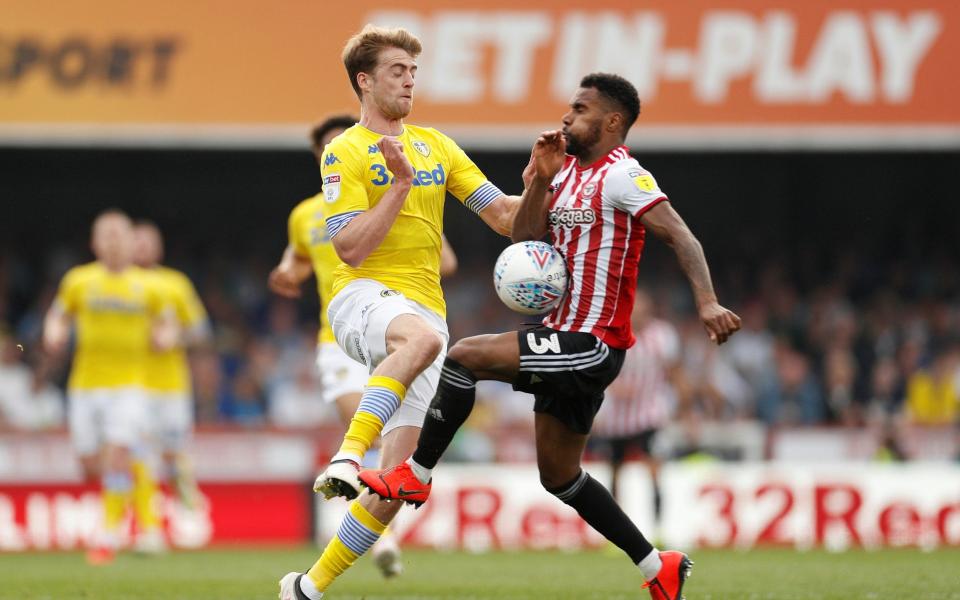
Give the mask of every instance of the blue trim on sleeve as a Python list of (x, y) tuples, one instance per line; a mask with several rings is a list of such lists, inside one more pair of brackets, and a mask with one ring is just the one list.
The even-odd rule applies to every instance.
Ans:
[(326, 220), (326, 226), (328, 235), (331, 239), (353, 219), (365, 211), (351, 211), (353, 212), (342, 213), (331, 217)]
[(465, 199), (464, 203), (469, 209), (478, 214), (496, 199), (505, 194), (491, 182), (486, 182)]

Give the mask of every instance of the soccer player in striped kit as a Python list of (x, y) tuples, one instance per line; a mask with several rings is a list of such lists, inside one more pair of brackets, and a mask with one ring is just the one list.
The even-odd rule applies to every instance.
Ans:
[(547, 236), (565, 258), (570, 278), (566, 296), (540, 326), (524, 331), (470, 337), (457, 342), (447, 353), (436, 395), (427, 413), (415, 453), (408, 461), (383, 471), (361, 471), (360, 480), (379, 496), (422, 504), (430, 494), (431, 471), (474, 406), (476, 381), (488, 378), (512, 383), (515, 389), (535, 394), (535, 432), (541, 484), (560, 500), (576, 509), (583, 519), (621, 549), (636, 563), (654, 600), (675, 600), (682, 597), (682, 588), (692, 563), (683, 552), (659, 552), (625, 515), (607, 490), (580, 468), (581, 457), (605, 388), (616, 378), (634, 338), (629, 319), (634, 301), (638, 263), (648, 228), (673, 249), (693, 291), (699, 315), (711, 339), (720, 345), (740, 327), (740, 318), (717, 302), (702, 248), (650, 174), (631, 157), (623, 141), (639, 114), (640, 102), (634, 86), (620, 76), (599, 73), (585, 76), (573, 97), (561, 131), (545, 131), (535, 143), (532, 159), (536, 173), (526, 190), (512, 227), (512, 241), (537, 240)]
[(619, 377), (606, 389), (604, 403), (591, 434), (606, 446), (611, 472), (610, 490), (615, 499), (619, 499), (618, 493), (619, 473), (629, 451), (634, 448), (640, 452), (640, 459), (649, 469), (653, 486), (655, 515), (659, 523), (661, 503), (659, 476), (660, 461), (653, 454), (653, 442), (657, 431), (666, 424), (672, 406), (675, 402), (676, 390), (672, 384), (679, 375), (680, 342), (678, 333), (672, 324), (655, 316), (652, 297), (644, 290), (638, 288), (631, 320), (636, 342), (626, 353)]

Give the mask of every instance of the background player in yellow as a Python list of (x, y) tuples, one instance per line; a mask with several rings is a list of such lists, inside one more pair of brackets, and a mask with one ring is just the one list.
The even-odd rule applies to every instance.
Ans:
[[(507, 196), (488, 180), (453, 140), (433, 129), (403, 123), (412, 108), (420, 41), (405, 30), (368, 26), (348, 41), (342, 56), (352, 86), (361, 101), (361, 120), (328, 144), (322, 156), (323, 204), (327, 232), (342, 263), (334, 271), (333, 296), (327, 312), (338, 344), (350, 357), (367, 365), (372, 372), (339, 451), (314, 488), (326, 496), (358, 497), (358, 467), (376, 437), (382, 433), (381, 464), (404, 459), (413, 451), (427, 407), (437, 388), (448, 338), (443, 295), (440, 286), (440, 263), (444, 199), (448, 192), (480, 216), (491, 228), (508, 236), (519, 198)], [(401, 506), (367, 494), (351, 504), (337, 534), (307, 574), (289, 573), (280, 581), (280, 600), (317, 600), (335, 579), (374, 544)]]
[(194, 416), (191, 377), (187, 356), (187, 349), (209, 341), (210, 329), (207, 313), (190, 279), (181, 272), (161, 264), (164, 252), (163, 237), (158, 227), (153, 222), (139, 221), (134, 228), (135, 244), (134, 263), (152, 275), (165, 301), (172, 309), (181, 333), (178, 343), (172, 348), (164, 351), (153, 350), (149, 353), (146, 361), (145, 384), (149, 396), (152, 440), (159, 449), (162, 461), (163, 475), (170, 483), (180, 501), (188, 508), (193, 508), (200, 499), (191, 464), (186, 450), (193, 428)]
[[(288, 221), (288, 244), (279, 263), (270, 273), (269, 284), (272, 291), (287, 298), (300, 298), (302, 284), (313, 274), (316, 278), (320, 304), (320, 323), (316, 362), (322, 377), (322, 402), (335, 404), (343, 425), (347, 427), (359, 404), (369, 372), (365, 365), (347, 356), (337, 344), (326, 313), (329, 301), (332, 296), (333, 271), (341, 262), (329, 239), (322, 210), (323, 197), (322, 193), (302, 201), (291, 211)], [(347, 114), (327, 118), (312, 129), (310, 137), (312, 150), (318, 162), (322, 166), (323, 149), (331, 140), (356, 123), (357, 119)], [(383, 575), (389, 577), (399, 574), (402, 570), (399, 547), (394, 536), (385, 533), (373, 548), (372, 557)], [(442, 238), (440, 273), (444, 277), (453, 274), (457, 266), (457, 258), (446, 239)]]
[[(148, 417), (144, 381), (145, 362), (151, 346), (160, 349), (172, 348), (179, 334), (176, 324), (151, 276), (132, 264), (133, 244), (133, 227), (129, 218), (121, 211), (109, 210), (97, 217), (93, 224), (91, 245), (96, 261), (70, 269), (63, 278), (57, 295), (44, 320), (43, 343), (49, 354), (65, 350), (75, 325), (75, 349), (68, 385), (70, 432), (87, 479), (100, 478), (103, 492), (104, 528), (100, 538), (88, 554), (88, 559), (95, 564), (109, 563), (120, 541), (120, 526), (134, 494), (135, 476), (132, 465), (133, 452), (142, 441)], [(156, 515), (137, 514), (141, 527), (157, 526)], [(136, 504), (138, 511), (151, 509), (150, 502)]]

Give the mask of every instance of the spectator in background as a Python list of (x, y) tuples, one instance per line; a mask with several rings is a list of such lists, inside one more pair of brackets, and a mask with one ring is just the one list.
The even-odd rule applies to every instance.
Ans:
[(279, 382), (268, 392), (268, 408), (270, 423), (282, 427), (299, 428), (313, 427), (328, 421), (337, 422), (335, 409), (328, 404), (318, 401), (321, 396), (321, 387), (315, 365), (309, 354), (305, 354), (296, 362), (293, 372), (293, 377)]
[(877, 438), (880, 457), (885, 457), (894, 460), (903, 460), (907, 458), (903, 442), (905, 421), (903, 412), (905, 392), (904, 383), (895, 360), (888, 356), (877, 361), (871, 374), (870, 395), (866, 408), (868, 426), (874, 431)]
[(755, 300), (746, 304), (743, 313), (743, 326), (738, 335), (733, 337), (724, 349), (733, 367), (749, 388), (750, 398), (750, 407), (755, 406), (760, 390), (760, 385), (767, 373), (774, 369), (774, 338), (767, 326), (767, 312), (761, 301)]
[(960, 413), (958, 404), (957, 371), (960, 366), (960, 346), (952, 345), (943, 351), (936, 353), (930, 366), (919, 369), (910, 376), (907, 382), (907, 412), (912, 423), (923, 425), (946, 425), (953, 424)]
[(659, 459), (653, 454), (653, 442), (658, 430), (665, 425), (676, 402), (674, 387), (670, 384), (679, 374), (679, 336), (672, 324), (655, 317), (652, 297), (644, 290), (638, 288), (631, 320), (637, 343), (626, 351), (623, 365), (618, 376), (605, 391), (605, 398), (592, 433), (606, 446), (611, 470), (611, 494), (618, 500), (619, 473), (629, 452), (635, 450), (650, 472), (653, 486), (655, 515), (658, 521), (660, 517)]
[(264, 390), (252, 373), (244, 369), (239, 372), (228, 386), (221, 392), (219, 404), (220, 413), (231, 422), (248, 427), (259, 426), (265, 424), (266, 404)]
[(828, 351), (824, 358), (824, 367), (823, 378), (827, 404), (834, 418), (844, 425), (853, 426), (859, 422), (859, 416), (854, 397), (855, 385), (858, 369), (855, 357), (849, 350), (838, 347)]
[(757, 407), (757, 417), (769, 426), (796, 425), (820, 425), (826, 420), (826, 411), (820, 387), (810, 368), (810, 359), (796, 350), (783, 340), (779, 340), (776, 345), (775, 354), (776, 369), (770, 373), (762, 386)]
[(23, 351), (7, 333), (0, 326), (0, 427), (5, 426), (20, 430), (32, 431), (56, 427), (64, 425), (64, 405), (62, 393), (46, 381), (42, 369), (31, 369), (22, 359)]

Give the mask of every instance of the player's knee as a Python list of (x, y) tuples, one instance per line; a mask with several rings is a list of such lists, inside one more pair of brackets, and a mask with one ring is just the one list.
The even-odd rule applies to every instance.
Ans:
[(447, 356), (471, 371), (482, 370), (490, 366), (492, 353), (486, 340), (494, 336), (481, 335), (462, 339), (455, 343), (448, 351)]
[(432, 363), (443, 349), (444, 342), (440, 335), (431, 330), (425, 330), (411, 336), (408, 340), (408, 346), (415, 361), (425, 368)]
[(540, 481), (541, 485), (549, 492), (554, 493), (569, 483), (579, 475), (580, 469), (579, 465), (573, 467), (556, 462), (546, 461), (538, 464)]

